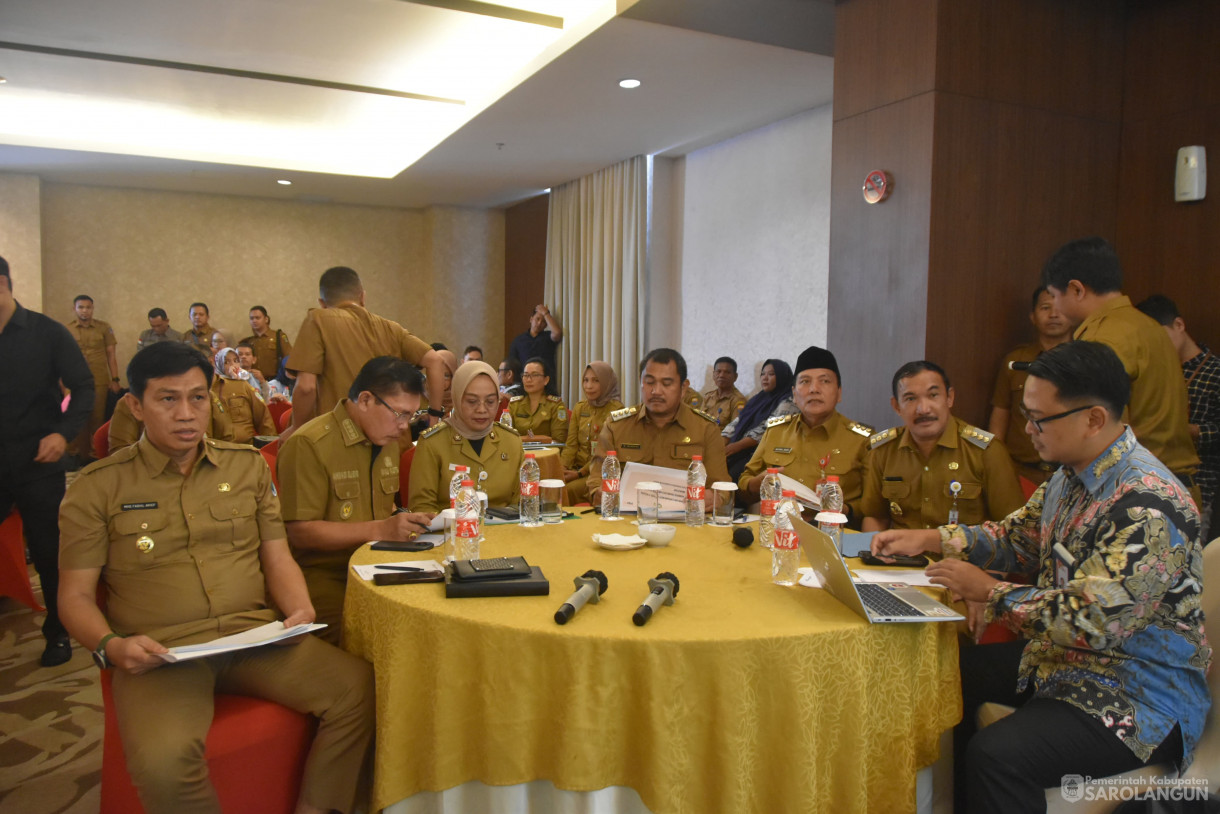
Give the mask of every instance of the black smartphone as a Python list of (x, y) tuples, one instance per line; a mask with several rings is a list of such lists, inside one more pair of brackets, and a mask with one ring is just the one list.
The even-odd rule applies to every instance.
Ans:
[(929, 560), (924, 555), (908, 556), (886, 555), (886, 559), (881, 559), (864, 550), (859, 555), (861, 562), (870, 566), (917, 568), (928, 566)]
[(374, 573), (374, 583), (379, 586), (435, 582), (444, 582), (444, 572), (434, 571), (424, 573), (414, 572)]
[(406, 542), (390, 541), (373, 541), (370, 546), (371, 550), (385, 551), (408, 552), (422, 552), (432, 550), (434, 546), (431, 542), (423, 541)]

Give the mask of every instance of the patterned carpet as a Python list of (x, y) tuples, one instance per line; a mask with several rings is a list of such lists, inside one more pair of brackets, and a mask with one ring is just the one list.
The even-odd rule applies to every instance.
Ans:
[[(73, 642), (73, 657), (68, 663), (48, 670), (38, 664), (45, 643), (39, 631), (43, 616), (8, 598), (0, 597), (0, 811), (16, 814), (96, 814), (99, 808), (103, 721), (103, 711), (97, 671), (88, 654)], [(42, 600), (36, 574), (30, 570), (37, 597)]]

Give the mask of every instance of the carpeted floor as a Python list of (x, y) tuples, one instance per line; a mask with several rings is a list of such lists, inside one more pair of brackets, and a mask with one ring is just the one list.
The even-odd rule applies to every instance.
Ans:
[[(95, 814), (99, 810), (103, 720), (103, 710), (97, 670), (88, 654), (73, 642), (73, 659), (57, 668), (42, 668), (38, 662), (45, 643), (39, 630), (44, 616), (7, 597), (0, 597), (0, 811), (16, 814)], [(37, 596), (42, 599), (35, 572), (30, 572)]]

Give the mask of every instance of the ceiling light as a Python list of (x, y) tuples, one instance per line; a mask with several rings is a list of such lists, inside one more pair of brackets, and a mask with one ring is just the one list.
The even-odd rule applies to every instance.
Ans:
[(618, 84), (621, 88), (630, 89), (638, 88), (641, 84), (641, 80), (628, 78), (620, 80)]
[(276, 184), (287, 186), (292, 185), (292, 181), (285, 179), (278, 179)]

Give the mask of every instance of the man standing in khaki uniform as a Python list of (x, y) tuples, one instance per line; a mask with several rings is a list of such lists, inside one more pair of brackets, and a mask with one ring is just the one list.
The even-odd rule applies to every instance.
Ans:
[(873, 433), (873, 428), (844, 418), (836, 409), (841, 400), (841, 380), (836, 358), (827, 350), (812, 345), (801, 353), (797, 361), (793, 400), (800, 412), (770, 419), (767, 429), (738, 482), (739, 487), (751, 502), (758, 500), (762, 480), (768, 467), (777, 467), (784, 474), (817, 491), (826, 476), (837, 475), (844, 497), (844, 510), (853, 528), (860, 526), (863, 475), (868, 439)]
[(729, 477), (720, 428), (710, 416), (683, 403), (682, 394), (689, 387), (686, 362), (678, 351), (660, 347), (648, 353), (641, 366), (641, 382), (642, 404), (615, 411), (602, 428), (590, 466), (587, 484), (591, 503), (597, 506), (600, 499), (601, 471), (606, 451), (615, 450), (622, 465), (633, 462), (684, 470), (688, 468), (694, 455), (701, 455), (707, 474), (706, 504), (711, 506), (713, 483), (728, 481)]
[(996, 381), (991, 402), (992, 406), (989, 429), (992, 434), (1001, 438), (1014, 462), (1018, 475), (1023, 476), (1036, 485), (1046, 481), (1058, 467), (1057, 463), (1042, 461), (1025, 430), (1026, 420), (1020, 409), (1027, 375), (1026, 369), (1014, 370), (1011, 363), (1030, 363), (1043, 352), (1069, 340), (1071, 333), (1070, 322), (1055, 308), (1054, 299), (1044, 285), (1034, 291), (1030, 319), (1037, 332), (1037, 340), (1018, 347), (1004, 357)]
[(250, 344), (254, 351), (256, 359), (255, 364), (265, 380), (273, 379), (278, 375), (281, 362), (292, 352), (292, 345), (284, 331), (271, 328), (268, 312), (264, 306), (256, 305), (250, 309), (249, 320), (253, 334), (240, 341)]
[(168, 315), (163, 308), (155, 307), (149, 311), (147, 316), (150, 328), (141, 332), (137, 341), (137, 350), (158, 342), (168, 341), (179, 342), (183, 341), (183, 335), (170, 327)]
[(895, 374), (892, 383), (892, 408), (903, 418), (904, 426), (879, 432), (869, 439), (870, 452), (867, 459), (861, 511), (864, 516), (862, 528), (865, 532), (893, 528), (933, 528), (950, 523), (976, 525), (986, 520), (1001, 520), (1026, 502), (1005, 447), (993, 435), (951, 416), (954, 392), (943, 369), (929, 361), (905, 363)]
[[(311, 622), (315, 616), (303, 578), (288, 548), (269, 469), (255, 449), (205, 438), (211, 369), (196, 351), (176, 343), (158, 343), (137, 353), (128, 368), (131, 410), (145, 425), (146, 435), (138, 444), (86, 468), (68, 491), (59, 515), (62, 532), (60, 598), (63, 620), (74, 637), (91, 650), (100, 667), (113, 669), (113, 697), (128, 768), (148, 814), (221, 811), (207, 772), (203, 745), (213, 718), (213, 693), (235, 693), (264, 698), (318, 717), (319, 725), (305, 766), (297, 812), (352, 811), (372, 738), (375, 701), (371, 665), (307, 634), (288, 646), (265, 646), (169, 664), (159, 657), (172, 646), (204, 643), (277, 620), (269, 600), (285, 613), (285, 627)], [(96, 604), (99, 581), (108, 589), (105, 613)]]
[(310, 421), (285, 442), (276, 460), (283, 514), (292, 551), (303, 572), (319, 621), (329, 624), (322, 637), (337, 644), (342, 630), (342, 613), (350, 555), (362, 544), (371, 540), (410, 541), (427, 528), (432, 515), (395, 513), (395, 496), (399, 489), (400, 440), (421, 400), (422, 376), (411, 364), (393, 357), (381, 356), (364, 364), (346, 397), (329, 412)]
[(717, 387), (702, 394), (702, 410), (712, 417), (722, 429), (726, 427), (746, 404), (746, 397), (734, 386), (738, 376), (736, 360), (723, 355), (715, 361), (713, 372), (713, 381)]
[(1115, 350), (1131, 379), (1131, 396), (1126, 415), (1137, 439), (1175, 475), (1190, 492), (1198, 507), (1201, 497), (1194, 477), (1200, 463), (1188, 428), (1189, 410), (1186, 386), (1175, 349), (1159, 323), (1137, 310), (1121, 292), (1122, 270), (1116, 254), (1108, 242), (1096, 236), (1066, 243), (1044, 265), (1042, 279), (1060, 312), (1076, 325), (1073, 338), (1101, 342)]
[(346, 267), (333, 267), (321, 276), (319, 286), (319, 308), (308, 313), (300, 329), (289, 364), (298, 376), (293, 395), (293, 422), (281, 436), (285, 438), (315, 416), (330, 411), (347, 392), (361, 367), (372, 358), (385, 355), (396, 356), (423, 368), (427, 376), (427, 392), (431, 424), (442, 415), (445, 367), (440, 355), (426, 343), (396, 323), (372, 314), (364, 307), (365, 293), (356, 271)]
[(182, 341), (198, 350), (209, 360), (213, 358), (212, 339), (217, 330), (211, 326), (209, 321), (210, 313), (208, 306), (202, 302), (191, 303), (188, 314), (193, 329), (182, 334)]
[(95, 456), (92, 445), (93, 433), (105, 422), (105, 411), (108, 393), (117, 393), (120, 389), (115, 347), (116, 341), (113, 330), (108, 323), (94, 318), (94, 301), (90, 296), (82, 294), (75, 298), (74, 307), (76, 318), (67, 327), (79, 346), (94, 379), (93, 405), (89, 420), (67, 451), (86, 462)]

